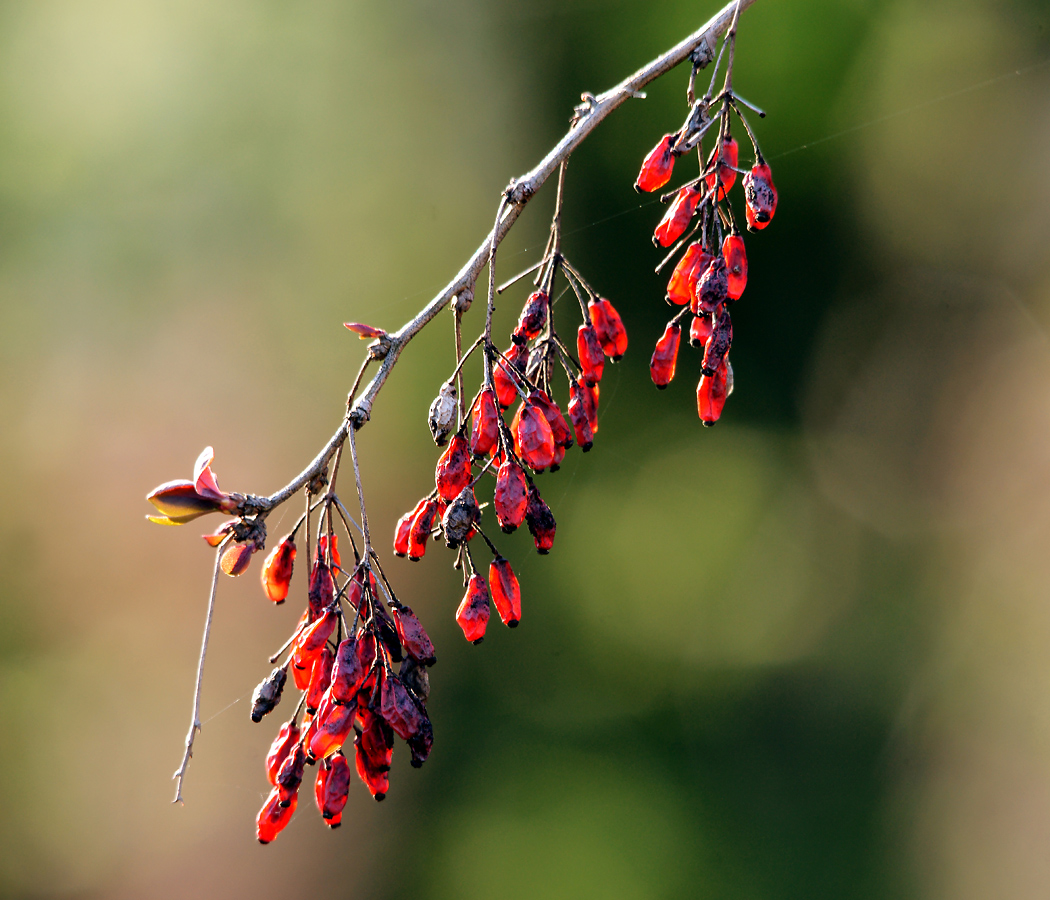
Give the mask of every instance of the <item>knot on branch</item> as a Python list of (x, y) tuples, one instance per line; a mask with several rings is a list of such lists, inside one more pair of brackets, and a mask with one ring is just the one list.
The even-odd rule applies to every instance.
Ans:
[(393, 345), (393, 338), (388, 334), (385, 333), (373, 341), (368, 346), (368, 351), (369, 359), (374, 360), (381, 360), (385, 359)]
[(536, 189), (528, 180), (520, 182), (513, 178), (504, 192), (504, 196), (510, 205), (519, 206), (524, 205), (535, 193)]
[(474, 296), (474, 285), (469, 285), (452, 296), (451, 307), (454, 312), (462, 314), (470, 309)]
[(346, 418), (348, 426), (353, 428), (355, 431), (360, 429), (370, 418), (370, 404), (361, 398), (349, 411)]
[(256, 516), (267, 511), (271, 508), (270, 502), (267, 498), (252, 494), (244, 495), (235, 494), (231, 495), (237, 500), (237, 512), (239, 516), (244, 517)]
[(695, 69), (703, 69), (714, 60), (715, 56), (714, 50), (708, 42), (706, 34), (701, 40), (697, 47), (693, 50), (689, 57)]
[(322, 494), (329, 483), (327, 465), (307, 482), (307, 489), (310, 495), (317, 495)]
[(571, 127), (574, 127), (587, 116), (593, 112), (598, 102), (596, 97), (590, 92), (583, 92), (581, 95), (582, 102), (573, 108), (573, 114), (570, 120)]

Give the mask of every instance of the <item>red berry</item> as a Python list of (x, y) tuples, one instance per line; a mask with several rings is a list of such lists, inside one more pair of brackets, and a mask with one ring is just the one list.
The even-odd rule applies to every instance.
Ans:
[(249, 541), (245, 543), (235, 543), (231, 545), (223, 552), (220, 562), (221, 569), (227, 575), (232, 577), (243, 573), (249, 566), (252, 556), (257, 548), (254, 542)]
[(297, 803), (297, 794), (291, 797), (289, 805), (281, 807), (279, 790), (275, 787), (271, 792), (264, 804), (257, 817), (257, 838), (260, 843), (265, 844), (273, 840), (286, 826), (293, 816)]
[(597, 413), (600, 393), (598, 385), (591, 386), (584, 384), (581, 387), (581, 394), (583, 402), (583, 407), (592, 433), (596, 434), (598, 430), (598, 420)]
[(412, 524), (427, 502), (427, 498), (422, 498), (414, 508), (399, 519), (395, 530), (394, 549), (395, 555), (402, 558), (407, 555), (409, 547), (409, 537)]
[(655, 230), (653, 239), (655, 244), (662, 247), (669, 247), (685, 233), (695, 213), (696, 208), (703, 196), (703, 191), (696, 186), (686, 186), (679, 190), (672, 203)]
[(582, 369), (582, 377), (590, 384), (597, 384), (601, 379), (603, 372), (605, 356), (595, 330), (589, 322), (578, 327), (577, 347)]
[(436, 659), (435, 649), (432, 642), (424, 628), (410, 607), (403, 606), (392, 610), (393, 617), (398, 636), (407, 653), (414, 659), (427, 666), (435, 665)]
[(620, 360), (627, 349), (628, 337), (621, 318), (611, 303), (607, 299), (601, 298), (596, 301), (592, 300), (588, 305), (591, 320), (604, 353), (614, 361)]
[(410, 561), (417, 561), (424, 556), (435, 518), (438, 512), (438, 503), (433, 499), (428, 499), (414, 519), (410, 528), (408, 552)]
[(778, 197), (768, 165), (763, 161), (756, 164), (743, 178), (743, 184), (745, 195), (747, 227), (752, 231), (764, 229), (772, 219), (775, 212)]
[(534, 400), (541, 409), (550, 427), (556, 448), (560, 447), (565, 448), (571, 447), (573, 443), (572, 433), (562, 414), (559, 406), (543, 390), (537, 390), (530, 395), (530, 399)]
[(356, 769), (361, 779), (377, 801), (383, 800), (389, 789), (389, 781), (388, 774), (392, 760), (393, 746), (393, 732), (381, 717), (364, 709), (360, 711), (363, 727), (355, 739), (356, 755)]
[(287, 597), (293, 570), (293, 565), (296, 553), (296, 545), (289, 534), (271, 551), (264, 562), (261, 575), (262, 586), (268, 598), (276, 604), (283, 603)]
[(470, 450), (475, 457), (482, 457), (486, 455), (498, 444), (499, 430), (499, 414), (496, 407), (496, 399), (492, 389), (486, 388), (481, 392), (473, 409), (473, 417), (470, 444)]
[(327, 771), (321, 803), (320, 803), (322, 815), (327, 821), (339, 817), (347, 801), (351, 770), (342, 752), (336, 752), (325, 762), (331, 766)]
[(640, 192), (652, 192), (664, 186), (671, 178), (674, 162), (672, 151), (676, 136), (668, 133), (661, 140), (645, 158), (635, 184), (635, 189)]
[(471, 468), (469, 448), (466, 439), (460, 434), (456, 434), (450, 441), (438, 461), (435, 473), (435, 482), (440, 497), (447, 502), (453, 501), (471, 480)]
[(672, 303), (682, 305), (692, 303), (694, 296), (697, 281), (711, 261), (711, 257), (698, 241), (690, 244), (674, 269), (667, 286), (667, 300)]
[(711, 426), (719, 419), (728, 393), (727, 386), (727, 363), (725, 361), (712, 376), (702, 376), (697, 389), (697, 400), (699, 417), (705, 426)]
[(499, 468), (497, 473), (494, 497), (494, 507), (498, 523), (505, 533), (512, 533), (524, 519), (527, 503), (527, 482), (525, 474), (519, 465), (512, 460), (507, 460)]
[(542, 499), (534, 485), (529, 487), (528, 502), (526, 513), (526, 520), (529, 530), (533, 537), (537, 551), (542, 555), (547, 555), (552, 547), (556, 529), (556, 522), (548, 506)]
[(728, 298), (732, 300), (738, 300), (745, 289), (747, 278), (747, 262), (744, 243), (740, 235), (735, 233), (725, 236), (722, 247), (722, 253), (726, 261), (728, 290)]
[(341, 642), (336, 652), (330, 691), (335, 701), (344, 704), (352, 703), (365, 681), (376, 657), (376, 639), (370, 632), (361, 632), (357, 635), (347, 638)]
[(552, 464), (554, 453), (554, 439), (552, 430), (537, 397), (538, 391), (533, 391), (520, 408), (515, 434), (518, 455), (535, 471), (541, 471)]
[[(511, 375), (507, 363), (498, 356), (494, 362), (493, 380), (497, 398), (501, 407), (505, 409), (509, 407), (518, 396), (518, 386), (521, 382), (517, 375)], [(518, 375), (523, 377), (528, 357), (528, 349), (523, 345), (513, 345), (503, 354)]]
[(726, 301), (728, 294), (728, 280), (725, 261), (722, 256), (713, 258), (697, 283), (691, 308), (694, 314), (716, 310)]
[(322, 556), (316, 556), (311, 571), (308, 590), (308, 605), (309, 621), (313, 621), (333, 602), (334, 594), (334, 583), (331, 570)]
[(703, 375), (711, 376), (724, 365), (724, 361), (732, 343), (732, 325), (729, 310), (723, 310), (714, 323), (712, 334), (707, 340), (701, 370)]
[[(308, 747), (310, 757), (317, 760), (324, 759), (343, 746), (352, 729), (355, 713), (355, 706), (340, 704), (330, 700), (327, 704), (320, 707), (313, 721)], [(330, 692), (326, 697), (331, 698)]]
[(338, 614), (334, 609), (328, 608), (323, 615), (305, 628), (301, 633), (297, 641), (300, 658), (311, 662), (311, 669), (314, 658), (318, 656), (335, 629), (338, 619)]
[[(724, 200), (728, 192), (735, 182), (736, 176), (734, 169), (738, 166), (739, 156), (739, 148), (735, 139), (729, 137), (719, 148), (719, 160), (717, 172), (713, 171), (704, 178), (709, 190), (714, 191), (716, 182), (720, 182), (717, 201)], [(711, 152), (705, 168), (710, 168), (714, 161), (714, 151)]]
[(334, 655), (327, 644), (316, 658), (313, 666), (305, 704), (308, 711), (316, 711), (323, 695), (328, 689), (331, 683), (333, 668)]
[(689, 341), (692, 346), (696, 347), (700, 347), (705, 345), (713, 330), (713, 317), (709, 312), (701, 315), (694, 317), (691, 324)]
[(517, 579), (513, 572), (509, 563), (505, 558), (498, 557), (490, 564), (489, 575), (489, 583), (491, 587), (492, 597), (502, 621), (508, 626), (513, 628), (519, 624), (521, 616), (520, 589)]
[(293, 747), (300, 742), (300, 729), (293, 720), (283, 724), (272, 744), (266, 758), (266, 768), (268, 780), (272, 785), (276, 785), (276, 778), (281, 766)]
[(383, 718), (395, 733), (406, 741), (412, 738), (420, 729), (425, 716), (398, 676), (390, 673), (383, 673), (380, 696), (380, 711)]
[(294, 745), (279, 768), (276, 778), (276, 785), (282, 806), (290, 805), (298, 790), (303, 778), (306, 756), (301, 742)]
[(570, 381), (570, 401), (567, 409), (572, 422), (577, 443), (583, 452), (587, 452), (592, 448), (594, 436), (585, 409), (584, 391), (586, 386), (581, 379)]
[(469, 580), (467, 589), (456, 614), (456, 621), (460, 626), (467, 640), (475, 644), (480, 643), (484, 636), (489, 616), (489, 594), (487, 582), (484, 577), (476, 573)]
[(651, 360), (650, 367), (651, 378), (656, 386), (661, 389), (666, 388), (674, 376), (677, 356), (680, 344), (681, 328), (677, 322), (672, 322), (667, 325), (664, 333), (658, 340)]
[[(322, 559), (334, 569), (341, 568), (341, 561), (338, 546), (338, 535), (334, 534), (322, 534), (319, 539), (317, 553)], [(331, 553), (329, 557), (329, 544), (331, 544)]]
[(549, 298), (545, 291), (536, 291), (529, 296), (520, 315), (518, 323), (512, 334), (512, 340), (515, 344), (523, 345), (537, 337), (543, 330), (546, 325), (548, 316)]

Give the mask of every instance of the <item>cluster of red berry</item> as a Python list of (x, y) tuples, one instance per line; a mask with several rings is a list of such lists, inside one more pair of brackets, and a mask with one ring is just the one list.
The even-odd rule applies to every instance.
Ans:
[[(734, 93), (731, 86), (732, 59), (736, 23), (727, 38), (730, 53), (725, 86), (717, 97), (690, 98), (691, 109), (684, 125), (674, 134), (666, 134), (644, 160), (634, 188), (644, 193), (659, 190), (671, 179), (675, 158), (695, 149), (699, 159), (700, 174), (681, 187), (660, 197), (672, 203), (654, 231), (654, 245), (674, 248), (657, 267), (657, 273), (684, 248), (667, 285), (666, 301), (684, 308), (670, 320), (656, 344), (650, 365), (652, 381), (663, 390), (674, 377), (684, 319), (691, 315), (689, 343), (704, 349), (697, 395), (698, 414), (705, 427), (715, 424), (733, 387), (733, 371), (728, 358), (733, 336), (730, 307), (743, 293), (747, 279), (747, 261), (744, 243), (727, 196), (741, 172), (747, 225), (753, 232), (767, 227), (777, 206), (777, 191), (753, 133), (740, 109), (741, 104), (761, 112)], [(731, 112), (738, 116), (751, 140), (756, 161), (750, 171), (738, 168), (739, 146), (730, 133)], [(702, 143), (704, 135), (718, 125), (715, 145), (705, 160)], [(711, 108), (720, 102), (721, 106), (712, 117)], [(695, 72), (690, 80), (690, 96)]]
[[(465, 593), (455, 616), (466, 638), (476, 644), (483, 640), (490, 614), (490, 596), (503, 623), (516, 628), (521, 618), (520, 587), (511, 567), (483, 530), (475, 486), (486, 473), (494, 476), (493, 507), (497, 524), (507, 535), (526, 523), (539, 553), (547, 555), (553, 544), (557, 525), (531, 474), (557, 470), (574, 442), (585, 452), (591, 448), (598, 425), (599, 384), (606, 356), (619, 361), (626, 349), (628, 338), (621, 319), (609, 300), (599, 297), (559, 251), (559, 218), (556, 214), (550, 243), (541, 262), (499, 289), (536, 272), (534, 287), (525, 302), (507, 350), (501, 352), (483, 336), (466, 354), (482, 346), (486, 364), (483, 384), (468, 406), (459, 406), (455, 381), (466, 355), (448, 381), (443, 384), (430, 409), (429, 426), (437, 446), (446, 446), (436, 465), (435, 487), (398, 521), (395, 529), (394, 554), (417, 562), (425, 553), (429, 538), (443, 539), (447, 547), (457, 551), (456, 568), (463, 571)], [(579, 299), (584, 318), (577, 335), (578, 361), (554, 329), (552, 295), (556, 274), (561, 272)], [(551, 391), (555, 368), (560, 365), (568, 381), (570, 427)], [(470, 543), (479, 535), (492, 554), (487, 581), (475, 562)], [(520, 401), (508, 426), (504, 414), (516, 401)]]

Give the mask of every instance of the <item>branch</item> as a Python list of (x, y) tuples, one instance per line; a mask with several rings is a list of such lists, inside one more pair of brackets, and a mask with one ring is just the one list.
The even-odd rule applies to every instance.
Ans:
[(692, 60), (696, 68), (705, 68), (714, 58), (714, 49), (739, 12), (751, 6), (756, 0), (732, 0), (699, 30), (610, 89), (597, 96), (585, 94), (569, 131), (532, 170), (510, 182), (501, 199), (502, 212), (492, 230), (452, 281), (413, 318), (396, 331), (380, 339), (370, 358), (382, 358), (381, 367), (358, 398), (349, 397), (347, 414), (339, 428), (312, 462), (287, 485), (268, 497), (247, 496), (242, 505), (242, 514), (263, 516), (293, 495), (322, 472), (346, 439), (350, 422), (358, 429), (369, 419), (374, 402), (408, 343), (459, 293), (473, 290), (477, 277), (495, 249), (508, 233), (529, 201), (552, 174), (607, 116), (629, 99), (640, 95), (642, 89), (686, 60)]

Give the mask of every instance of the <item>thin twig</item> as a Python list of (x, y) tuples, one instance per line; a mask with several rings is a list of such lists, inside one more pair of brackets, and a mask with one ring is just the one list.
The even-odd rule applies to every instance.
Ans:
[(191, 725), (186, 737), (184, 754), (180, 766), (172, 776), (177, 783), (176, 791), (173, 803), (184, 803), (181, 792), (184, 778), (191, 758), (196, 734), (201, 730), (200, 713), (200, 703), (204, 666), (212, 622), (222, 554), (232, 535), (225, 538), (217, 548), (202, 643), (197, 672)]

